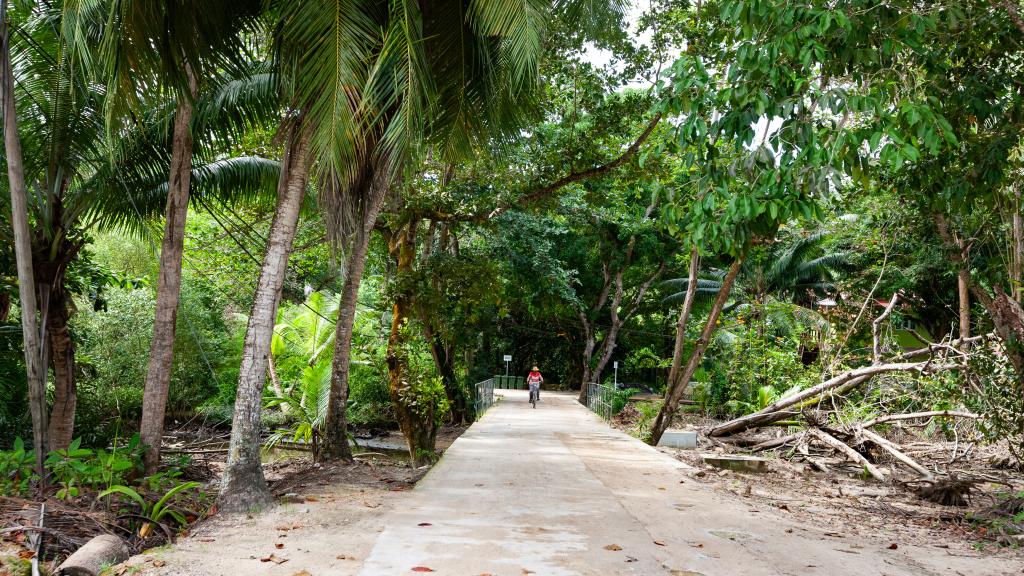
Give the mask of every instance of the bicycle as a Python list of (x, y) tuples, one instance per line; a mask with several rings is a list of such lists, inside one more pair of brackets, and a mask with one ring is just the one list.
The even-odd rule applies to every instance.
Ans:
[(539, 399), (539, 386), (532, 386), (531, 384), (529, 394), (529, 400), (535, 410), (536, 404)]

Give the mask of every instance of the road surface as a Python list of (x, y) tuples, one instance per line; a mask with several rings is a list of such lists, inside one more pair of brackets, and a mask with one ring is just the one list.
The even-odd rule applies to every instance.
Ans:
[(418, 484), (409, 499), (383, 517), (384, 527), (357, 573), (364, 576), (389, 576), (427, 572), (442, 576), (517, 576), (626, 575), (727, 576), (788, 575), (848, 575), (1001, 574), (974, 558), (957, 558), (939, 550), (906, 546), (892, 551), (883, 543), (843, 538), (841, 525), (829, 533), (789, 520), (784, 513), (711, 492), (690, 479), (687, 465), (614, 429), (565, 394), (544, 393), (537, 409), (530, 408), (525, 391), (499, 391), (504, 397), (448, 449), (440, 463)]

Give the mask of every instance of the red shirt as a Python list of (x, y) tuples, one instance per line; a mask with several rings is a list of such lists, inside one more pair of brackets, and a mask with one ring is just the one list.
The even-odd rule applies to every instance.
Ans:
[(531, 385), (535, 384), (539, 385), (542, 381), (543, 383), (543, 378), (539, 371), (532, 371), (527, 378), (527, 383)]

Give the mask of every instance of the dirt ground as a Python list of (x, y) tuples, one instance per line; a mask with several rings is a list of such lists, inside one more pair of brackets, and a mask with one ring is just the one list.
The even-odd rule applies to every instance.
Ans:
[(287, 490), (280, 503), (267, 513), (253, 516), (218, 516), (201, 524), (174, 546), (150, 550), (111, 570), (110, 574), (215, 575), (243, 573), (247, 576), (288, 576), (298, 574), (354, 574), (382, 528), (383, 512), (402, 504), (414, 483), (425, 471), (411, 469), (384, 459), (361, 459), (352, 465), (312, 467), (305, 464), (289, 463), (274, 486), (275, 492)]
[[(279, 504), (265, 514), (245, 516), (216, 516), (200, 524), (173, 545), (149, 550), (108, 571), (111, 575), (146, 574), (176, 576), (192, 576), (234, 574), (244, 570), (245, 576), (285, 576), (329, 573), (344, 576), (355, 574), (383, 527), (384, 513), (403, 504), (408, 492), (429, 468), (412, 469), (403, 460), (365, 448), (353, 464), (325, 465), (313, 464), (307, 457), (289, 458), (264, 465), (265, 475)], [(436, 447), (444, 451), (465, 431), (464, 427), (445, 427), (439, 430)], [(400, 433), (394, 431), (375, 436), (375, 444), (400, 447), (404, 442)], [(223, 466), (218, 460), (209, 464), (216, 470)]]
[[(891, 479), (885, 483), (863, 478), (858, 467), (833, 454), (811, 453), (813, 460), (829, 469), (825, 472), (802, 457), (790, 461), (787, 449), (760, 452), (757, 456), (769, 459), (769, 473), (738, 473), (707, 466), (701, 455), (709, 453), (750, 453), (729, 445), (717, 445), (701, 436), (698, 450), (658, 449), (694, 467), (693, 480), (721, 494), (740, 497), (754, 505), (770, 506), (783, 512), (802, 524), (835, 533), (838, 541), (846, 541), (855, 555), (860, 541), (883, 538), (892, 542), (889, 546), (914, 545), (935, 547), (937, 553), (951, 556), (1024, 560), (1023, 539), (978, 520), (987, 509), (1024, 492), (1024, 476), (1019, 469), (1006, 465), (1010, 458), (1006, 446), (974, 444), (962, 441), (940, 441), (914, 430), (903, 429), (887, 432), (891, 439), (899, 441), (907, 453), (927, 467), (952, 473), (960, 478), (987, 478), (993, 481), (973, 484), (965, 506), (945, 506), (922, 499), (915, 492), (914, 476), (884, 456), (876, 462)], [(698, 429), (712, 423), (706, 419), (693, 416), (684, 418), (680, 427)], [(616, 426), (628, 431), (633, 423), (627, 414), (617, 420)], [(784, 435), (780, 429), (758, 432), (761, 439)]]

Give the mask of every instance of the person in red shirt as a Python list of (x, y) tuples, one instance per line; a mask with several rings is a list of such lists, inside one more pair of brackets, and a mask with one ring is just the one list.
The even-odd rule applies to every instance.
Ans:
[(539, 403), (539, 391), (540, 385), (544, 380), (537, 366), (533, 366), (532, 370), (527, 377), (526, 382), (529, 386), (530, 394), (531, 398), (535, 398)]

